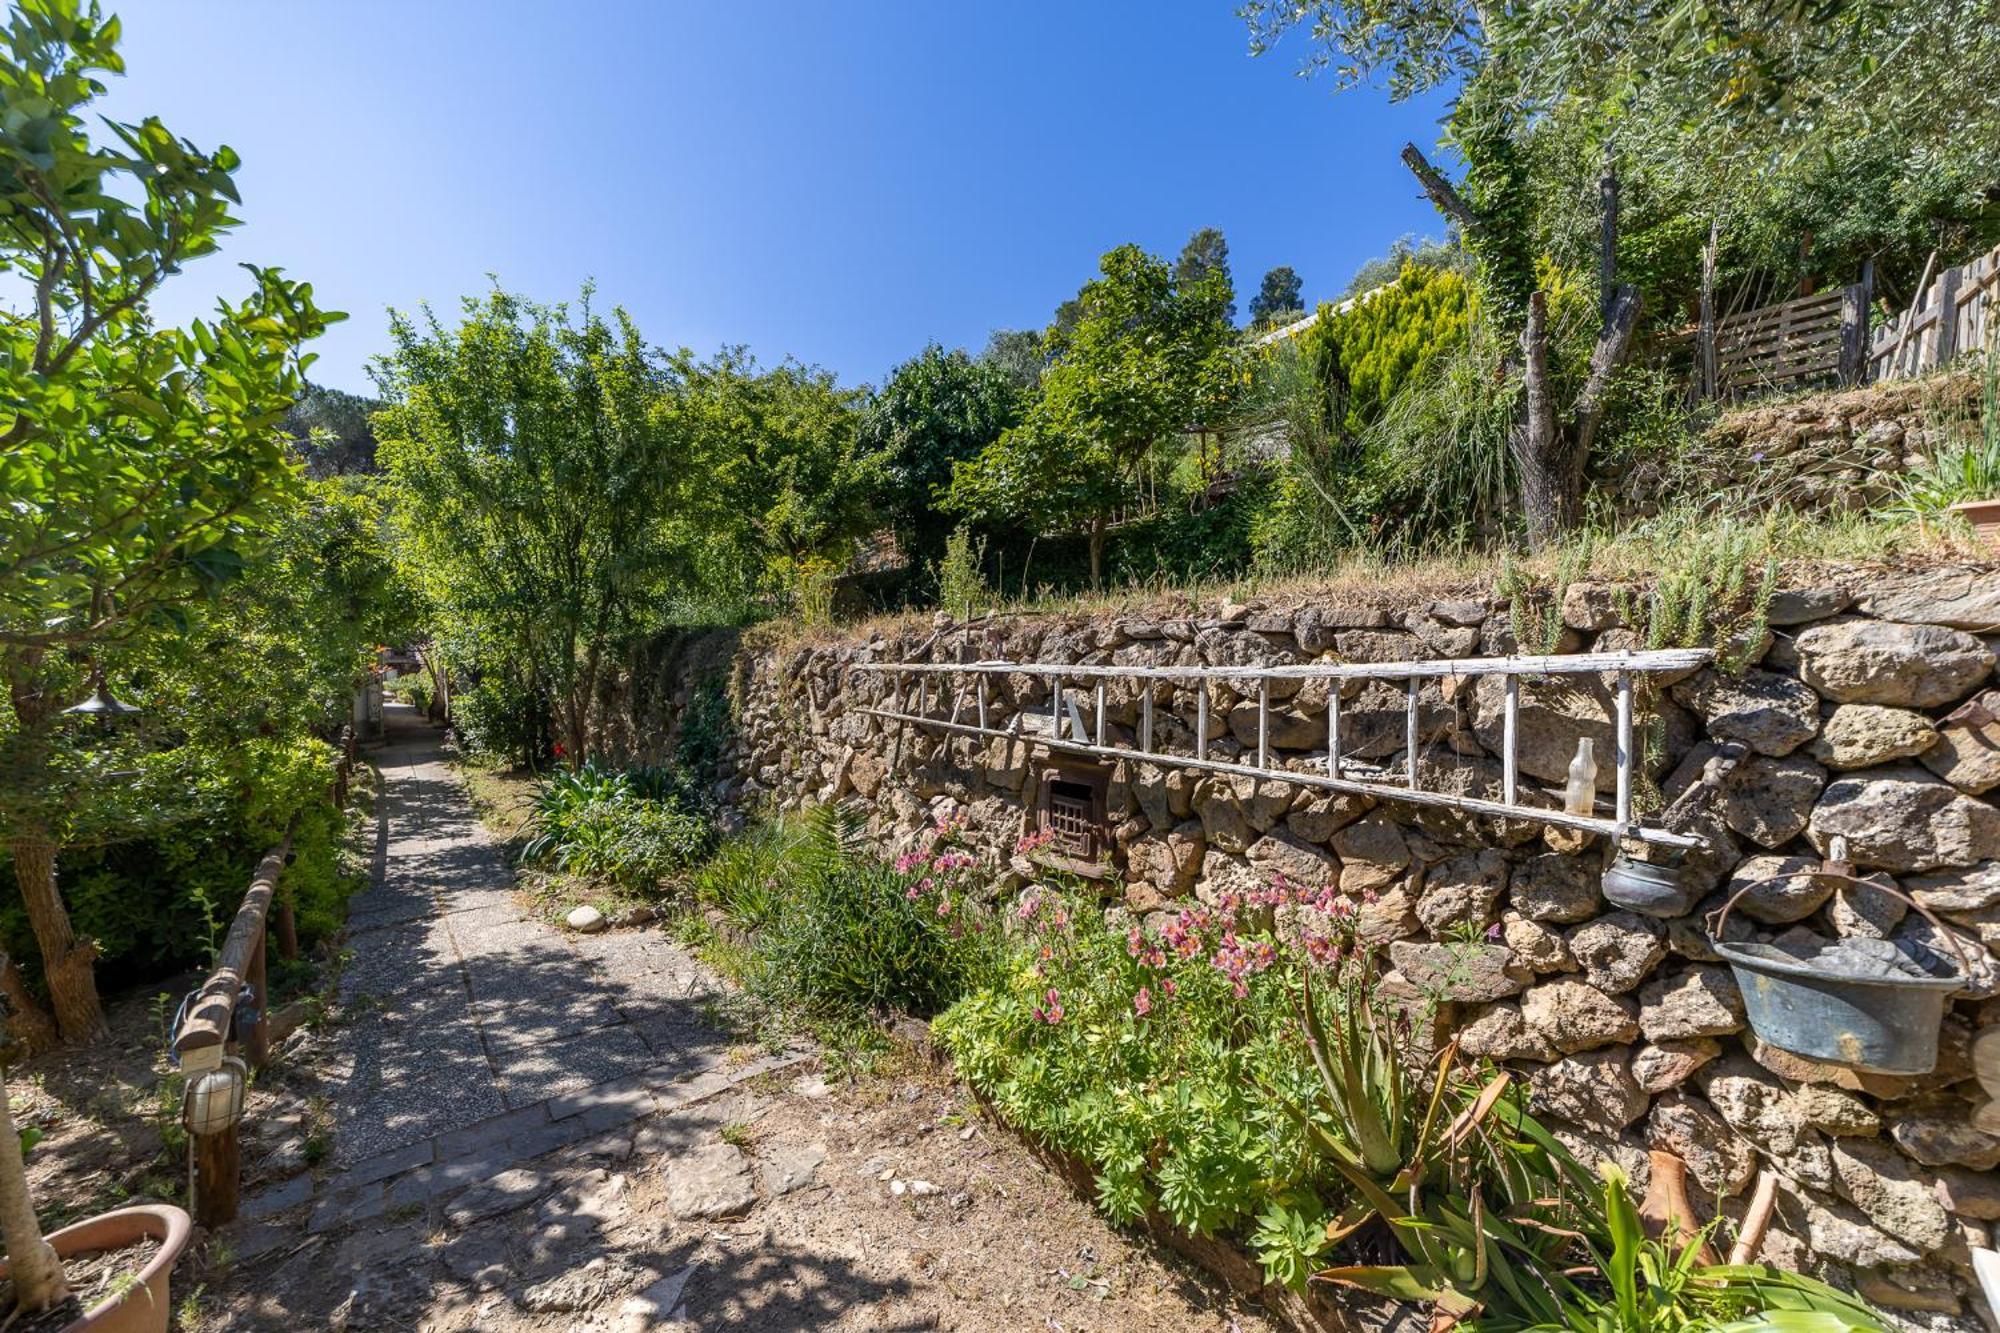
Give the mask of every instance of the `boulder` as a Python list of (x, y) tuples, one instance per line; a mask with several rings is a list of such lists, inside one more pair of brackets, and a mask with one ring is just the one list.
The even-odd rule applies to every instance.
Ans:
[(1426, 929), (1435, 937), (1456, 926), (1483, 928), (1490, 919), (1507, 882), (1508, 863), (1504, 853), (1490, 848), (1474, 853), (1466, 853), (1440, 863), (1427, 871), (1416, 910)]
[(1931, 709), (1961, 699), (1992, 672), (1995, 654), (1970, 634), (1931, 625), (1855, 620), (1818, 625), (1801, 632), (1796, 641), (1802, 679), (1821, 694), (1842, 703), (1867, 703)]
[(1694, 1038), (1732, 1035), (1741, 1030), (1746, 1020), (1743, 999), (1732, 974), (1726, 967), (1710, 964), (1695, 965), (1675, 977), (1654, 979), (1640, 991), (1640, 1028), (1648, 1040), (1656, 1043)]
[(583, 934), (593, 934), (607, 929), (608, 922), (603, 912), (594, 906), (586, 904), (576, 907), (566, 915), (565, 922), (571, 929)]
[(1203, 828), (1198, 821), (1189, 820), (1175, 825), (1165, 836), (1155, 835), (1141, 838), (1128, 848), (1128, 864), (1133, 875), (1148, 882), (1161, 894), (1169, 898), (1186, 897), (1200, 877), (1207, 848)]
[(1281, 876), (1291, 884), (1312, 888), (1324, 887), (1337, 882), (1341, 868), (1332, 856), (1322, 848), (1281, 832), (1273, 832), (1253, 843), (1247, 854), (1248, 861), (1269, 881)]
[(1520, 1012), (1527, 1025), (1564, 1055), (1632, 1041), (1638, 1034), (1637, 1007), (1630, 1001), (1608, 995), (1583, 981), (1565, 979), (1535, 985), (1522, 995)]
[(1297, 837), (1309, 843), (1327, 843), (1341, 830), (1360, 818), (1369, 808), (1367, 798), (1352, 793), (1310, 792), (1306, 800), (1292, 808), (1285, 821), (1286, 827)]
[(1498, 1061), (1520, 1059), (1546, 1062), (1555, 1059), (1560, 1053), (1548, 1037), (1527, 1023), (1520, 1008), (1512, 1004), (1494, 1004), (1480, 1011), (1459, 1029), (1457, 1034), (1461, 1051), (1470, 1056)]
[(1923, 1257), (1920, 1252), (1877, 1229), (1861, 1214), (1848, 1206), (1830, 1207), (1811, 1202), (1807, 1207), (1807, 1241), (1815, 1256), (1866, 1268), (1915, 1264)]
[(1979, 1171), (1990, 1171), (2000, 1166), (2000, 1139), (1981, 1132), (1959, 1118), (1946, 1114), (1904, 1116), (1894, 1121), (1890, 1128), (1891, 1137), (1906, 1155), (1929, 1167), (1956, 1166)]
[(1631, 1070), (1637, 1085), (1647, 1094), (1656, 1095), (1670, 1090), (1687, 1081), (1696, 1071), (1719, 1056), (1721, 1052), (1720, 1044), (1709, 1038), (1697, 1037), (1685, 1039), (1668, 1039), (1642, 1046), (1633, 1056)]
[(1401, 829), (1385, 815), (1371, 814), (1340, 830), (1332, 840), (1342, 864), (1340, 886), (1344, 892), (1353, 893), (1380, 889), (1400, 880), (1411, 863), (1409, 850)]
[(1683, 1160), (1697, 1184), (1719, 1199), (1737, 1194), (1749, 1184), (1759, 1168), (1755, 1150), (1741, 1138), (1700, 1098), (1675, 1092), (1653, 1103), (1647, 1125), (1648, 1147), (1673, 1153)]
[(1515, 953), (1518, 959), (1539, 974), (1577, 971), (1576, 963), (1569, 953), (1564, 935), (1555, 927), (1510, 912), (1502, 918), (1503, 940)]
[(748, 1211), (757, 1201), (749, 1164), (741, 1150), (731, 1144), (719, 1143), (697, 1149), (666, 1164), (666, 1204), (672, 1216), (682, 1219), (702, 1219), (735, 1216)]
[(1846, 837), (1850, 859), (1859, 866), (1899, 873), (1973, 865), (1982, 860), (2000, 859), (2000, 808), (1961, 792), (1922, 768), (1900, 766), (1844, 775), (1829, 784), (1810, 817), (1807, 836), (1824, 855), (1837, 835)]
[(1414, 911), (1415, 897), (1406, 885), (1400, 884), (1377, 893), (1364, 894), (1354, 919), (1357, 938), (1364, 943), (1379, 944), (1404, 939), (1419, 932), (1420, 923)]
[(1566, 940), (1570, 956), (1583, 968), (1588, 985), (1610, 994), (1622, 994), (1635, 988), (1666, 954), (1665, 931), (1659, 923), (1626, 911), (1617, 911), (1571, 929)]
[(1886, 890), (1895, 886), (1886, 876), (1875, 875), (1868, 883), (1839, 882), (1827, 906), (1827, 916), (1838, 936), (1886, 939), (1906, 917), (1909, 910), (1903, 901)]
[(1515, 960), (1510, 950), (1501, 945), (1479, 944), (1458, 945), (1395, 940), (1388, 947), (1392, 966), (1423, 995), (1440, 1001), (1472, 1003), (1492, 1001), (1520, 993), (1532, 979), (1532, 972)]
[(1859, 594), (1859, 607), (1870, 615), (1886, 620), (1932, 625), (1990, 633), (2000, 622), (2000, 581), (1990, 571), (1945, 569), (1873, 575)]
[(1987, 1171), (1973, 1172), (1960, 1169), (1948, 1168), (1939, 1171), (1934, 1191), (1942, 1205), (1951, 1213), (1982, 1221), (2000, 1221), (2000, 1173)]
[(1612, 628), (1623, 623), (1622, 608), (1629, 608), (1633, 600), (1633, 590), (1630, 585), (1573, 582), (1564, 589), (1560, 607), (1563, 624), (1577, 630), (1595, 632)]
[(1765, 619), (1770, 625), (1784, 627), (1826, 619), (1845, 611), (1853, 604), (1852, 595), (1844, 588), (1829, 586), (1776, 591), (1770, 598)]
[(1540, 1114), (1613, 1137), (1646, 1114), (1650, 1100), (1639, 1088), (1627, 1066), (1629, 1050), (1621, 1046), (1577, 1053), (1535, 1070), (1530, 1078), (1531, 1108)]
[(1741, 1055), (1730, 1055), (1698, 1072), (1696, 1079), (1713, 1107), (1730, 1126), (1777, 1159), (1796, 1156), (1803, 1147), (1821, 1146), (1802, 1109), (1781, 1082)]
[(1819, 734), (1807, 748), (1808, 755), (1835, 770), (1858, 769), (1918, 756), (1937, 740), (1936, 729), (1925, 715), (1915, 710), (1871, 704), (1839, 704), (1827, 716)]
[(1516, 868), (1511, 881), (1510, 894), (1513, 905), (1522, 915), (1532, 920), (1551, 923), (1570, 923), (1584, 920), (1595, 914), (1601, 906), (1600, 873), (1595, 864), (1575, 856), (1558, 853), (1550, 853), (1530, 857)]
[(1741, 764), (1726, 778), (1721, 795), (1721, 811), (1731, 830), (1766, 848), (1778, 848), (1805, 831), (1813, 807), (1827, 783), (1827, 771), (1814, 761), (1797, 755), (1781, 758), (1757, 755)]
[(1819, 701), (1812, 691), (1793, 679), (1771, 672), (1752, 670), (1739, 677), (1729, 677), (1710, 670), (1671, 688), (1670, 697), (1695, 711), (1705, 720), (1707, 735), (1717, 740), (1738, 740), (1760, 754), (1783, 757), (1810, 741), (1820, 730)]
[(1737, 867), (1724, 891), (1731, 896), (1743, 892), (1733, 913), (1767, 924), (1787, 924), (1805, 919), (1820, 908), (1833, 893), (1834, 882), (1815, 875), (1820, 862), (1810, 857), (1765, 855), (1748, 858)]
[(1942, 913), (1982, 913), (2000, 906), (2000, 860), (1988, 860), (1968, 868), (1948, 870), (1905, 877), (1902, 882), (1905, 889), (1916, 901), (1931, 911)]
[(1950, 1221), (1927, 1173), (1891, 1145), (1870, 1139), (1838, 1139), (1831, 1148), (1838, 1192), (1864, 1214), (1873, 1225), (1926, 1253), (1941, 1248), (1950, 1234)]
[(1973, 794), (1982, 794), (2000, 785), (2000, 691), (1986, 691), (1953, 713), (1938, 726), (1936, 741), (1919, 756), (1921, 764), (1960, 790)]
[(1856, 1136), (1872, 1136), (1880, 1132), (1881, 1118), (1864, 1102), (1848, 1093), (1824, 1085), (1806, 1084), (1793, 1089), (1792, 1096), (1795, 1104), (1811, 1126), (1827, 1134), (1839, 1137)]

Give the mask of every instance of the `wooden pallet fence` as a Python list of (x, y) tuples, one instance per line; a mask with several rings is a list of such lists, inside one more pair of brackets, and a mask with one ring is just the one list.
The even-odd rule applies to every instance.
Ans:
[(1995, 307), (2000, 301), (2000, 246), (1961, 266), (1945, 269), (1921, 286), (1915, 305), (1875, 331), (1871, 342), (1869, 362), (1872, 380), (1912, 377), (1945, 366), (1961, 354), (1985, 348), (1992, 334)]
[[(1863, 382), (1867, 366), (1870, 284), (1865, 281), (1733, 315), (1715, 322), (1713, 354), (1715, 391), (1720, 398), (1734, 400), (1769, 392), (1827, 383), (1851, 385)], [(1705, 363), (1709, 352), (1698, 347), (1698, 360)]]

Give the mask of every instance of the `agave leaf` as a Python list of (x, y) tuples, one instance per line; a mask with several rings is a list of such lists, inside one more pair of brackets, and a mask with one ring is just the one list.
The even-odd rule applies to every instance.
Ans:
[(1425, 1265), (1351, 1265), (1325, 1269), (1312, 1275), (1314, 1280), (1352, 1287), (1399, 1300), (1441, 1302), (1449, 1290), (1438, 1271)]

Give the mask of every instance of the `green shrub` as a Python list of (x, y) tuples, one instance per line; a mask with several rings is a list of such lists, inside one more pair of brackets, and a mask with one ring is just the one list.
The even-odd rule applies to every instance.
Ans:
[(548, 702), (543, 695), (508, 679), (490, 678), (454, 692), (451, 698), (452, 725), (459, 742), (467, 752), (525, 766), (537, 765), (548, 756)]
[(530, 839), (520, 854), (523, 863), (546, 862), (562, 872), (635, 890), (656, 887), (660, 881), (695, 862), (712, 844), (710, 821), (689, 809), (683, 782), (666, 769), (640, 769), (622, 773), (587, 764), (578, 770), (556, 772), (538, 791), (530, 821)]

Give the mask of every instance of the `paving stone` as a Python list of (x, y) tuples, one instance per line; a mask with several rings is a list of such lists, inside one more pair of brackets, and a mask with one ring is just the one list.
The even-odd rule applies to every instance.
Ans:
[(304, 1204), (313, 1197), (315, 1181), (308, 1175), (299, 1175), (268, 1188), (254, 1192), (243, 1199), (238, 1214), (242, 1220), (252, 1221), (271, 1216)]
[(336, 1187), (351, 1188), (383, 1180), (409, 1170), (432, 1163), (435, 1159), (435, 1147), (431, 1141), (427, 1140), (357, 1161), (334, 1179)]

